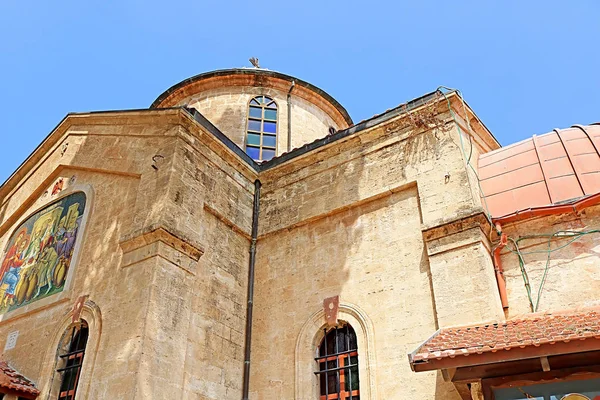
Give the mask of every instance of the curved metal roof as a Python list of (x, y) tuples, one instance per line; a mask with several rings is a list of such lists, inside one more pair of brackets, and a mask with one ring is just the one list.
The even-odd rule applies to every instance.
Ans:
[(576, 125), (567, 129), (556, 129), (552, 132), (531, 138), (506, 147), (479, 156), (479, 179), (489, 213), (495, 218), (505, 217), (528, 209), (566, 204), (582, 198), (600, 193), (600, 125), (595, 124), (587, 126)]
[(276, 78), (291, 82), (315, 92), (329, 102), (342, 116), (348, 125), (353, 125), (353, 121), (345, 108), (333, 97), (323, 90), (305, 81), (285, 74), (265, 69), (251, 68), (237, 68), (235, 69), (227, 69), (217, 70), (199, 74), (184, 80), (174, 85), (161, 94), (152, 104), (149, 108), (156, 108), (169, 96), (174, 92), (192, 83), (212, 78), (236, 75), (255, 75)]

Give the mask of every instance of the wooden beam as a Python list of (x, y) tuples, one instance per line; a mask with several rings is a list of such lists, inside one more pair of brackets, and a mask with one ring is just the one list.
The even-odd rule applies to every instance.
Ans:
[(462, 400), (473, 400), (471, 394), (471, 389), (469, 384), (463, 383), (454, 383), (455, 388)]
[(541, 357), (540, 360), (542, 366), (542, 370), (545, 372), (547, 372), (551, 370), (550, 365), (547, 357)]

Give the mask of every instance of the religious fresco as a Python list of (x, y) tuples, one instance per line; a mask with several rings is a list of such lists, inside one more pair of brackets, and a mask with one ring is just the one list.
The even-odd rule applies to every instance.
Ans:
[(71, 266), (71, 262), (85, 207), (86, 197), (83, 192), (76, 192), (53, 203), (31, 216), (16, 229), (10, 238), (4, 254), (0, 268), (0, 313), (13, 310), (62, 291), (64, 287), (68, 271)]

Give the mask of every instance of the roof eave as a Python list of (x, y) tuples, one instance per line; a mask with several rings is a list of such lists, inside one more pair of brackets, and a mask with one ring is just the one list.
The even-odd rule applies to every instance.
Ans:
[(223, 69), (211, 71), (199, 74), (186, 79), (172, 86), (158, 96), (150, 106), (150, 108), (156, 108), (173, 93), (189, 84), (203, 80), (221, 76), (236, 75), (263, 75), (281, 79), (291, 82), (304, 87), (316, 93), (324, 98), (336, 108), (348, 125), (352, 125), (353, 121), (346, 109), (332, 96), (320, 88), (305, 81), (289, 75), (267, 69), (253, 68), (234, 68), (230, 69)]
[(589, 338), (580, 338), (567, 341), (557, 342), (553, 344), (549, 343), (541, 345), (532, 345), (524, 347), (512, 348), (507, 350), (503, 349), (472, 354), (459, 354), (453, 357), (448, 356), (441, 358), (433, 358), (425, 360), (415, 360), (411, 357), (411, 369), (416, 372), (420, 372), (453, 368), (470, 367), (536, 358), (600, 350), (600, 338), (591, 337)]
[(589, 207), (600, 204), (600, 193), (583, 197), (566, 204), (555, 204), (546, 206), (536, 207), (526, 209), (517, 211), (516, 212), (492, 219), (494, 223), (504, 224), (517, 222), (537, 217), (541, 217), (569, 213), (578, 213), (582, 210)]

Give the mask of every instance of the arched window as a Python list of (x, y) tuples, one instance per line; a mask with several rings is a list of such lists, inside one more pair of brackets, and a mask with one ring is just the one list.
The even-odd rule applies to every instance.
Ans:
[(348, 324), (346, 324), (329, 330), (325, 329), (325, 333), (318, 350), (318, 356), (316, 360), (318, 364), (318, 371), (314, 373), (319, 377), (320, 387), (320, 400), (345, 399), (360, 400), (359, 385), (358, 352), (356, 335), (354, 329)]
[(67, 332), (59, 350), (58, 360), (56, 372), (60, 378), (60, 387), (58, 395), (58, 400), (75, 400), (76, 393), (84, 358), (85, 350), (87, 344), (89, 333), (88, 326), (85, 321), (81, 321), (70, 328)]
[(277, 105), (274, 100), (266, 96), (257, 96), (251, 100), (249, 104), (248, 117), (246, 147), (246, 153), (256, 161), (267, 161), (274, 157), (276, 152), (277, 130)]

